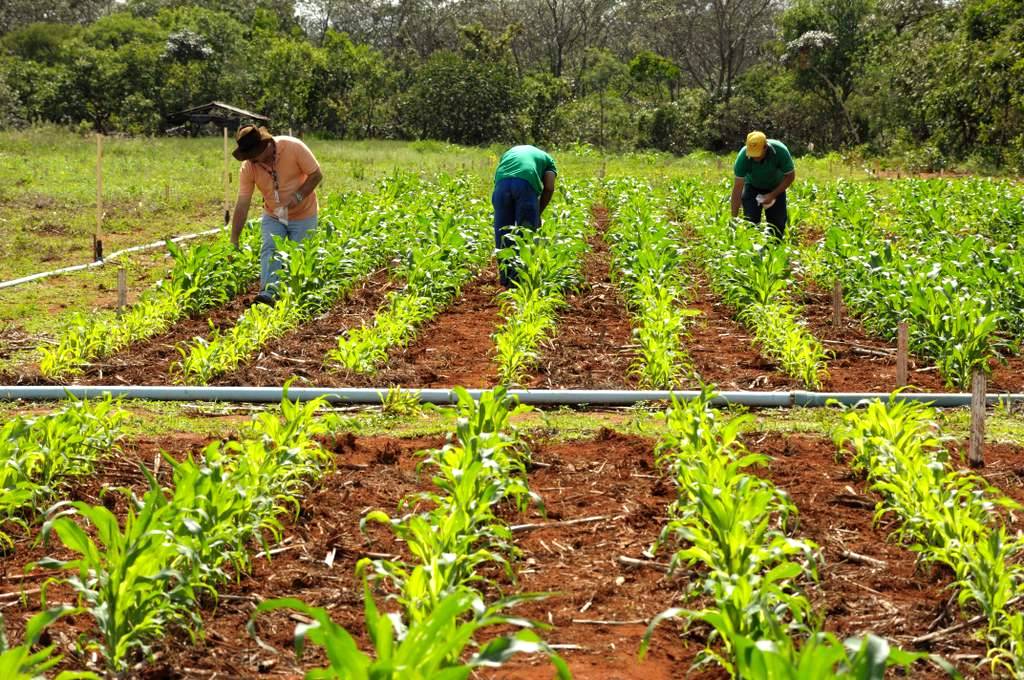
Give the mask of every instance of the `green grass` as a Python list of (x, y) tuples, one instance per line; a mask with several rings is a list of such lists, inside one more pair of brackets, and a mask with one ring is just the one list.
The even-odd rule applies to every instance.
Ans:
[[(516, 418), (516, 424), (533, 438), (566, 442), (591, 439), (605, 429), (621, 433), (656, 438), (663, 433), (658, 406), (638, 406), (631, 408), (587, 411), (569, 408), (537, 408)], [(131, 416), (126, 426), (127, 436), (154, 436), (182, 432), (204, 435), (214, 438), (228, 437), (250, 418), (247, 410), (211, 403), (147, 402), (125, 402)], [(406, 416), (388, 416), (373, 406), (354, 411), (332, 410), (321, 415), (332, 420), (331, 430), (349, 432), (362, 436), (393, 436), (403, 438), (442, 437), (454, 429), (456, 410), (448, 407), (427, 407)], [(842, 411), (836, 408), (754, 409), (754, 420), (748, 431), (816, 435), (830, 438), (841, 420)], [(988, 417), (986, 425), (986, 441), (1024, 445), (1024, 412), (1010, 413), (998, 406)], [(939, 424), (944, 434), (963, 439), (968, 436), (969, 409), (939, 410)], [(23, 403), (0, 402), (0, 421), (22, 414), (46, 413), (57, 408), (55, 404), (27, 405)], [(735, 416), (749, 411), (734, 407), (727, 411)]]

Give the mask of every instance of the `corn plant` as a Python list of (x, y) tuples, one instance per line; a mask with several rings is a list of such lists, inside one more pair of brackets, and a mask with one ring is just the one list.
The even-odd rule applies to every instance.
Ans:
[(842, 281), (846, 303), (871, 333), (893, 340), (899, 323), (906, 320), (910, 327), (910, 351), (935, 361), (949, 386), (965, 389), (975, 369), (988, 371), (991, 364), (1024, 338), (1024, 298), (1024, 254), (1019, 234), (1005, 228), (1007, 221), (993, 212), (992, 205), (1012, 205), (1012, 194), (985, 181), (970, 185), (986, 198), (973, 197), (948, 183), (908, 181), (892, 185), (894, 195), (885, 199), (850, 183), (838, 183), (820, 198), (830, 222), (817, 257), (822, 265), (821, 278)]
[[(387, 582), (397, 590), (393, 598), (401, 605), (402, 619), (411, 630), (431, 623), (455, 594), (478, 598), (477, 585), (492, 582), (480, 568), (486, 564), (499, 566), (511, 580), (515, 575), (510, 561), (518, 555), (509, 527), (496, 513), (501, 504), (510, 503), (521, 508), (540, 499), (530, 492), (525, 481), (529, 451), (509, 420), (517, 410), (503, 387), (483, 394), (476, 403), (463, 388), (457, 388), (459, 416), (454, 439), (441, 449), (424, 452), (421, 466), (435, 469), (433, 480), (436, 491), (413, 494), (403, 500), (402, 507), (430, 506), (430, 510), (393, 518), (380, 511), (370, 512), (361, 523), (364, 528), (368, 522), (384, 523), (404, 542), (415, 559), (410, 564), (402, 561), (364, 560), (357, 566), (358, 574)], [(464, 623), (446, 616), (443, 630), (438, 633), (443, 640), (459, 636)], [(443, 660), (446, 665), (458, 665), (463, 645), (444, 651)], [(494, 613), (524, 599), (537, 599), (544, 595), (531, 594), (493, 604)]]
[(110, 399), (95, 402), (77, 401), (55, 413), (35, 418), (16, 417), (0, 427), (0, 543), (0, 549), (12, 546), (10, 537), (2, 531), (2, 523), (11, 522), (26, 527), (36, 508), (58, 495), (67, 481), (91, 473), (97, 460), (112, 453), (120, 436), (125, 413)]
[(691, 184), (681, 183), (676, 193), (688, 202), (681, 208), (698, 235), (703, 264), (710, 278), (711, 286), (737, 314), (738, 319), (751, 330), (764, 355), (778, 363), (786, 374), (798, 379), (809, 389), (819, 389), (827, 377), (827, 353), (822, 344), (806, 327), (788, 293), (793, 286), (788, 245), (776, 241), (759, 227), (738, 219), (731, 220), (709, 196), (712, 188), (697, 189)]
[(816, 578), (816, 545), (787, 535), (786, 528), (797, 510), (785, 493), (767, 481), (746, 473), (747, 469), (767, 463), (767, 457), (748, 452), (738, 438), (751, 417), (746, 416), (725, 420), (720, 412), (708, 407), (711, 393), (706, 387), (697, 398), (683, 405), (675, 399), (666, 415), (666, 429), (655, 451), (657, 461), (676, 481), (679, 496), (669, 509), (670, 518), (655, 547), (661, 547), (671, 539), (683, 543), (672, 558), (673, 570), (681, 564), (702, 566), (703, 570), (690, 586), (690, 597), (703, 596), (711, 601), (703, 609), (671, 608), (652, 619), (640, 650), (645, 655), (653, 629), (667, 617), (681, 617), (689, 624), (697, 620), (712, 628), (707, 647), (697, 658), (696, 664), (714, 662), (726, 669), (733, 678), (783, 680), (811, 678), (883, 678), (888, 667), (907, 667), (928, 655), (906, 653), (871, 635), (843, 642), (821, 631), (821, 621), (800, 589), (801, 576)]
[(67, 322), (55, 346), (39, 348), (41, 373), (52, 380), (63, 379), (80, 373), (88, 363), (111, 354), (131, 344), (166, 331), (178, 320), (226, 302), (246, 288), (255, 277), (253, 273), (257, 263), (256, 232), (249, 229), (238, 252), (224, 238), (209, 245), (198, 245), (185, 249), (169, 241), (167, 247), (175, 263), (168, 277), (158, 282), (122, 315), (75, 314)]
[(610, 242), (613, 259), (612, 276), (625, 296), (633, 321), (633, 336), (639, 350), (630, 371), (644, 388), (667, 389), (678, 387), (683, 379), (696, 376), (696, 368), (683, 346), (690, 320), (700, 313), (686, 308), (687, 286), (682, 267), (686, 254), (675, 227), (664, 218), (665, 207), (652, 197), (653, 189), (646, 185), (622, 182), (618, 187), (619, 194), (612, 193), (614, 223), (606, 237)]
[[(36, 564), (41, 567), (69, 571), (73, 574), (65, 579), (50, 578), (45, 582), (41, 598), (45, 607), (47, 588), (55, 582), (65, 582), (77, 592), (80, 605), (96, 622), (100, 638), (98, 642), (89, 644), (100, 652), (113, 672), (124, 672), (136, 659), (136, 654), (150, 655), (152, 640), (159, 639), (175, 624), (188, 622), (198, 629), (203, 622), (192, 606), (195, 599), (195, 587), (171, 567), (178, 554), (173, 530), (167, 522), (168, 508), (159, 490), (151, 490), (125, 513), (123, 528), (109, 509), (80, 502), (58, 504), (51, 512), (54, 516), (43, 525), (43, 541), (52, 532), (56, 533), (64, 547), (77, 555), (73, 560), (43, 559)], [(71, 518), (76, 515), (90, 523), (96, 531), (95, 540)]]
[(786, 536), (785, 527), (797, 510), (785, 494), (769, 482), (745, 473), (748, 467), (766, 464), (767, 457), (748, 452), (737, 437), (750, 417), (740, 417), (724, 423), (721, 414), (708, 407), (711, 394), (706, 388), (698, 398), (684, 404), (674, 400), (666, 416), (666, 432), (656, 448), (656, 460), (676, 480), (679, 496), (670, 509), (670, 519), (655, 547), (665, 546), (671, 538), (683, 542), (685, 546), (674, 553), (671, 566), (701, 564), (708, 572), (692, 586), (691, 595), (709, 595), (713, 604), (701, 610), (670, 609), (652, 622), (649, 631), (666, 616), (681, 616), (688, 622), (701, 621), (709, 624), (724, 647), (721, 652), (709, 643), (697, 663), (715, 661), (734, 674), (738, 639), (771, 640), (806, 631), (813, 622), (809, 601), (799, 590), (796, 579), (805, 573), (816, 578), (815, 544)]
[(508, 385), (523, 383), (539, 361), (541, 344), (553, 335), (558, 313), (565, 305), (565, 294), (577, 288), (582, 282), (581, 267), (589, 233), (589, 214), (591, 202), (591, 187), (563, 189), (563, 206), (560, 212), (537, 228), (522, 227), (514, 228), (509, 235), (512, 245), (496, 253), (501, 265), (516, 271), (513, 287), (499, 295), (503, 322), (493, 336), (500, 383)]
[[(182, 358), (175, 368), (177, 380), (191, 384), (206, 384), (244, 363), (272, 338), (279, 337), (305, 320), (322, 312), (351, 289), (357, 282), (387, 261), (399, 236), (392, 221), (402, 208), (394, 202), (371, 207), (374, 195), (355, 194), (342, 203), (338, 213), (325, 215), (317, 229), (301, 243), (277, 241), (277, 256), (281, 263), (274, 307), (252, 306), (227, 330), (214, 329), (209, 338), (196, 338), (177, 347)], [(409, 187), (403, 184), (403, 190), (410, 191)]]
[(1024, 569), (1019, 562), (1024, 550), (1024, 539), (1019, 532), (1012, 534), (1000, 521), (1000, 511), (1019, 511), (1021, 507), (995, 490), (978, 475), (949, 466), (948, 455), (935, 431), (933, 409), (920, 403), (893, 399), (889, 405), (877, 400), (868, 404), (864, 413), (853, 411), (845, 415), (845, 426), (835, 434), (838, 445), (851, 447), (850, 467), (864, 476), (881, 498), (875, 514), (876, 520), (898, 520), (893, 536), (918, 554), (922, 564), (942, 564), (952, 571), (960, 605), (967, 615), (979, 610), (988, 622), (987, 639), (993, 671), (1018, 673), (1024, 666), (1019, 614), (1010, 612), (1011, 601), (1024, 585)]
[(483, 264), (488, 236), (481, 227), (485, 222), (481, 203), (474, 203), (469, 210), (452, 206), (447, 213), (436, 207), (414, 218), (416, 232), (412, 237), (413, 245), (394, 272), (397, 278), (405, 281), (404, 288), (389, 295), (370, 323), (351, 330), (339, 337), (337, 347), (328, 354), (327, 362), (360, 374), (372, 374), (387, 360), (388, 352), (394, 348), (407, 346), (416, 336), (422, 325), (451, 303)]
[[(122, 525), (106, 507), (80, 503), (58, 503), (51, 511), (42, 533), (44, 541), (54, 533), (65, 547), (78, 556), (72, 560), (42, 559), (36, 565), (72, 572), (65, 578), (50, 577), (43, 588), (44, 603), (52, 583), (67, 583), (77, 592), (81, 608), (95, 619), (100, 638), (87, 644), (101, 653), (110, 672), (123, 672), (172, 627), (182, 627), (194, 637), (202, 632), (202, 621), (196, 606), (202, 593), (215, 600), (216, 587), (232, 575), (247, 572), (252, 564), (248, 552), (254, 543), (268, 550), (267, 537), (279, 538), (281, 515), (298, 512), (298, 499), (311, 481), (328, 469), (333, 458), (313, 439), (326, 427), (313, 418), (320, 400), (301, 405), (283, 399), (281, 417), (267, 412), (256, 417), (240, 442), (214, 443), (206, 449), (201, 464), (190, 458), (180, 464), (172, 460), (175, 490), (168, 494), (144, 468), (151, 486), (141, 499), (134, 499)], [(95, 540), (74, 518), (93, 526)]]
[[(310, 606), (296, 599), (271, 600), (260, 604), (252, 616), (279, 609), (295, 610), (312, 619), (314, 623), (297, 625), (295, 636), (296, 654), (301, 657), (308, 641), (323, 648), (328, 660), (328, 667), (308, 671), (305, 678), (357, 680), (428, 680), (437, 679), (466, 680), (478, 667), (498, 668), (516, 653), (546, 653), (560, 678), (572, 677), (565, 662), (530, 629), (535, 625), (521, 619), (504, 616), (499, 612), (514, 604), (515, 600), (506, 600), (487, 606), (471, 591), (457, 590), (444, 597), (427, 617), (408, 626), (379, 611), (368, 587), (364, 585), (364, 617), (367, 631), (373, 647), (373, 656), (361, 651), (352, 637), (344, 628), (333, 622), (326, 610)], [(518, 632), (493, 638), (477, 651), (465, 658), (476, 633), (501, 626), (520, 628)]]

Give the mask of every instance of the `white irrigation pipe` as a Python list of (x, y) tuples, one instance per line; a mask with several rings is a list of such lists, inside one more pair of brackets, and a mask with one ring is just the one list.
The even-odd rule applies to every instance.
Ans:
[[(167, 239), (146, 244), (127, 248), (115, 252), (102, 259), (85, 264), (75, 265), (51, 271), (37, 273), (16, 279), (0, 282), (0, 289), (12, 287), (33, 281), (57, 275), (75, 272), (105, 265), (109, 261), (126, 254), (153, 249), (166, 245)], [(182, 242), (216, 234), (222, 231), (227, 227), (221, 227), (209, 230), (177, 237), (168, 240), (175, 243)]]
[[(226, 386), (0, 386), (0, 401), (22, 400), (49, 401), (68, 398), (101, 398), (108, 395), (121, 398), (158, 401), (229, 402), (271, 403), (280, 401), (286, 394), (291, 400), (306, 401), (321, 397), (333, 404), (381, 404), (391, 388), (377, 388), (261, 387)], [(970, 406), (971, 393), (901, 393), (894, 397), (888, 393), (838, 393), (798, 391), (780, 392), (722, 391), (712, 400), (715, 405), (735, 404), (758, 407), (822, 407), (833, 401), (847, 406), (874, 399), (887, 402), (891, 399), (928, 402), (937, 407)], [(648, 401), (666, 401), (673, 395), (680, 399), (693, 399), (701, 393), (694, 391), (573, 390), (510, 390), (509, 394), (515, 396), (524, 404), (555, 405), (626, 406)], [(427, 389), (395, 388), (404, 396), (414, 396), (424, 403), (452, 404), (457, 402), (457, 395), (451, 389)], [(1024, 403), (1024, 394), (987, 394), (987, 402), (991, 405), (999, 403)], [(485, 390), (473, 389), (468, 392), (476, 399)]]

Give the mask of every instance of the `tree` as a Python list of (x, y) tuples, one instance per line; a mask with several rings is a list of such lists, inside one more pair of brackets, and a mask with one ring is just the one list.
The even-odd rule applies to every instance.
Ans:
[(4, 0), (0, 5), (0, 35), (34, 23), (67, 24), (87, 24), (118, 7), (116, 0)]
[(646, 34), (653, 48), (681, 66), (694, 86), (701, 88), (715, 101), (727, 101), (732, 97), (738, 77), (766, 56), (765, 45), (775, 34), (774, 24), (781, 4), (780, 0), (658, 0), (650, 2), (641, 2)]
[(405, 130), (413, 137), (434, 139), (467, 144), (477, 144), (496, 141), (510, 141), (519, 135), (515, 124), (516, 113), (521, 107), (521, 83), (510, 65), (502, 62), (487, 62), (472, 60), (453, 52), (435, 52), (414, 74), (413, 81), (400, 106)]
[(859, 144), (860, 136), (846, 103), (853, 93), (857, 77), (862, 71), (862, 64), (873, 46), (873, 27), (870, 22), (875, 15), (875, 0), (799, 0), (782, 15), (783, 34), (787, 41), (784, 61), (795, 70), (797, 87), (814, 92), (832, 106), (849, 139)]

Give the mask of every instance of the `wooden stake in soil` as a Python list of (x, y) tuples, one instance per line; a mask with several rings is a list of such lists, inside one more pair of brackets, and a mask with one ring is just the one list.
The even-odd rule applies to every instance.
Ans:
[(833, 327), (837, 330), (842, 326), (842, 284), (838, 279), (834, 282), (833, 293)]
[(899, 323), (897, 337), (897, 351), (896, 384), (897, 387), (903, 387), (907, 385), (908, 379), (908, 323), (904, 321)]
[(985, 427), (987, 381), (985, 372), (979, 368), (975, 368), (972, 377), (972, 388), (970, 434), (968, 461), (971, 466), (976, 468), (985, 466), (983, 454)]
[(225, 125), (223, 129), (223, 178), (224, 200), (224, 224), (228, 225), (230, 221), (230, 201), (229, 186), (228, 135), (228, 129)]
[(123, 266), (118, 269), (118, 292), (117, 313), (120, 314), (122, 313), (127, 304), (127, 283), (126, 270)]
[(103, 135), (97, 132), (96, 138), (97, 146), (96, 169), (96, 224), (93, 243), (94, 261), (99, 261), (103, 259), (103, 248), (102, 241), (103, 237), (102, 228), (103, 209), (102, 194), (103, 188), (102, 167), (103, 143), (102, 145)]

